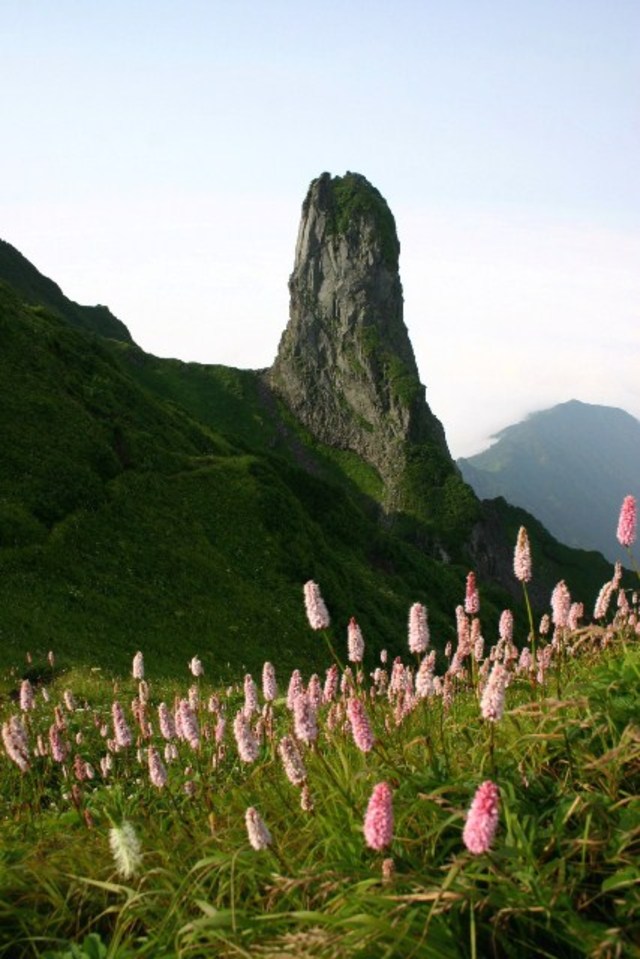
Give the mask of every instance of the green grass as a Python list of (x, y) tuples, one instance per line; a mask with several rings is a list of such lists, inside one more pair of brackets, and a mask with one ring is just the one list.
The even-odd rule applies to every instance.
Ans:
[[(231, 731), (233, 717), (244, 701), (240, 685), (215, 690), (206, 676), (198, 681), (201, 748), (178, 742), (179, 760), (168, 765), (168, 784), (160, 790), (149, 783), (146, 745), (165, 745), (157, 728), (156, 705), (184, 695), (192, 680), (184, 666), (169, 680), (150, 680), (148, 714), (154, 729), (149, 740), (128, 705), (138, 690), (136, 681), (82, 668), (65, 674), (56, 666), (48, 677), (49, 703), (38, 694), (36, 708), (23, 716), (33, 746), (48, 730), (65, 689), (73, 690), (79, 710), (65, 710), (70, 756), (62, 765), (47, 754), (33, 757), (26, 773), (0, 754), (2, 837), (0, 872), (0, 955), (14, 957), (127, 957), (284, 956), (348, 959), (352, 957), (637, 956), (640, 931), (640, 732), (637, 725), (636, 691), (640, 673), (640, 646), (631, 626), (568, 633), (542, 686), (515, 674), (507, 690), (505, 715), (494, 727), (483, 719), (468, 675), (456, 680), (450, 709), (438, 695), (418, 701), (398, 725), (398, 703), (382, 692), (364, 698), (377, 741), (371, 753), (359, 752), (339, 716), (342, 700), (320, 707), (318, 743), (302, 749), (314, 811), (300, 809), (300, 790), (285, 778), (275, 745), (293, 723), (285, 702), (287, 674), (278, 675), (281, 697), (267, 711), (259, 758), (251, 764), (240, 762)], [(469, 854), (462, 840), (463, 821), (477, 785), (490, 777), (500, 788), (499, 826), (490, 852)], [(364, 843), (362, 821), (374, 783), (385, 780), (393, 789), (394, 832), (390, 848), (376, 853)], [(130, 821), (141, 843), (142, 861), (132, 877), (119, 874), (109, 847), (109, 829)], [(136, 741), (113, 755), (113, 770), (103, 777), (99, 765), (112, 731), (110, 705), (115, 695), (123, 705)], [(272, 846), (258, 853), (248, 843), (243, 816), (248, 806), (257, 807), (272, 834)], [(96, 777), (74, 785), (73, 756), (92, 763)], [(220, 710), (226, 714), (228, 727), (222, 750), (211, 736)], [(361, 696), (377, 657), (367, 649)], [(394, 877), (383, 881), (382, 860), (394, 859)], [(20, 712), (16, 703), (4, 702), (2, 719)], [(213, 714), (206, 708), (211, 691), (218, 697)]]

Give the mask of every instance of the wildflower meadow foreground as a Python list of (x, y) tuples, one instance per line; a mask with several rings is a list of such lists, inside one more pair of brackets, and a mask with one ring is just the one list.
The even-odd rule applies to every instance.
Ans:
[[(131, 676), (110, 680), (91, 670), (59, 673), (50, 652), (46, 684), (21, 680), (15, 700), (2, 703), (0, 956), (74, 959), (116, 957), (451, 957), (640, 957), (640, 730), (637, 721), (640, 645), (638, 594), (622, 587), (620, 566), (604, 586), (591, 616), (560, 582), (540, 623), (534, 623), (526, 587), (534, 575), (526, 530), (521, 529), (514, 554), (514, 575), (522, 584), (529, 634), (516, 637), (512, 610), (502, 612), (497, 636), (483, 634), (480, 586), (469, 572), (455, 616), (457, 641), (442, 652), (430, 635), (427, 607), (416, 602), (409, 611), (405, 656), (370, 658), (357, 620), (335, 627), (316, 582), (305, 583), (303, 594), (309, 625), (328, 652), (324, 675), (279, 675), (272, 665), (224, 690), (211, 686), (197, 655), (173, 682), (156, 683), (146, 676), (143, 652), (135, 654)], [(635, 537), (635, 503), (627, 498), (617, 536), (630, 549)]]

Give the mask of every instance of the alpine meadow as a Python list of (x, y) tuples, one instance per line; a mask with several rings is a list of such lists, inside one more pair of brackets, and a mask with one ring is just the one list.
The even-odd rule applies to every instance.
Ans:
[(626, 564), (563, 545), (531, 514), (501, 498), (480, 501), (450, 455), (444, 429), (427, 404), (405, 322), (395, 219), (382, 195), (359, 173), (314, 178), (304, 199), (290, 287), (290, 317), (270, 369), (248, 370), (163, 359), (145, 353), (108, 308), (76, 305), (7, 242), (0, 241), (0, 428), (4, 448), (0, 464), (0, 805), (0, 955), (9, 959), (198, 959), (211, 956), (310, 959), (499, 959), (503, 957), (640, 958), (640, 731), (637, 721), (640, 619), (635, 497), (628, 493), (610, 522)]

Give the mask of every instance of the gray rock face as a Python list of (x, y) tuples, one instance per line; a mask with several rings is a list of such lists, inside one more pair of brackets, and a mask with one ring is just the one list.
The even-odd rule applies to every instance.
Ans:
[(448, 450), (442, 426), (428, 409), (403, 314), (402, 289), (398, 269), (399, 244), (393, 217), (383, 197), (363, 176), (351, 173), (333, 178), (326, 172), (312, 182), (303, 205), (293, 272), (290, 279), (290, 318), (269, 376), (271, 385), (314, 436), (323, 443), (357, 453), (377, 470), (385, 486), (383, 507), (387, 513), (405, 511), (428, 518), (430, 491), (458, 473)]

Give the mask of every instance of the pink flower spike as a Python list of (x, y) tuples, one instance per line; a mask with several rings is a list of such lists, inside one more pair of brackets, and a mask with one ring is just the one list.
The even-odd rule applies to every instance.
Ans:
[(513, 638), (514, 622), (513, 613), (509, 610), (503, 610), (500, 617), (499, 624), (499, 631), (500, 639), (505, 643), (511, 643)]
[(388, 783), (382, 782), (375, 786), (369, 801), (364, 820), (364, 835), (366, 843), (370, 848), (380, 851), (391, 844), (393, 833), (392, 791)]
[(274, 666), (269, 662), (265, 662), (263, 666), (262, 675), (262, 680), (263, 696), (266, 702), (273, 702), (277, 697), (277, 684)]
[(293, 708), (294, 718), (294, 733), (297, 739), (302, 741), (309, 745), (317, 740), (318, 731), (316, 711), (306, 692), (301, 692), (296, 697)]
[(481, 712), (484, 719), (494, 723), (499, 721), (502, 717), (504, 711), (505, 691), (508, 674), (506, 667), (501, 662), (496, 662), (493, 666), (488, 680), (483, 692), (481, 700)]
[(255, 737), (251, 728), (249, 720), (243, 710), (239, 710), (236, 714), (234, 721), (234, 734), (239, 756), (242, 762), (249, 763), (253, 763), (258, 757), (260, 748), (259, 743)]
[(553, 591), (551, 599), (552, 615), (552, 622), (556, 627), (564, 628), (568, 626), (571, 603), (571, 596), (564, 580), (560, 580)]
[(58, 763), (64, 762), (67, 756), (67, 748), (62, 736), (61, 730), (54, 724), (50, 725), (49, 734), (49, 739), (51, 755), (54, 761)]
[(26, 731), (19, 717), (14, 715), (7, 721), (2, 724), (1, 734), (5, 749), (8, 756), (19, 767), (22, 772), (28, 771), (30, 767), (29, 749)]
[(427, 609), (423, 604), (415, 603), (410, 607), (408, 631), (408, 641), (410, 652), (421, 655), (426, 652), (430, 638), (427, 620)]
[(193, 656), (188, 665), (192, 675), (196, 678), (202, 677), (204, 675), (204, 671), (202, 663), (198, 656)]
[(278, 746), (278, 750), (284, 769), (286, 776), (293, 785), (300, 786), (305, 782), (307, 773), (295, 739), (291, 736), (285, 735), (280, 742)]
[(122, 707), (118, 701), (114, 701), (112, 705), (112, 715), (115, 741), (118, 748), (121, 749), (132, 745), (133, 738)]
[(629, 548), (635, 540), (636, 536), (636, 524), (637, 520), (636, 501), (632, 495), (627, 495), (624, 499), (621, 508), (617, 530), (617, 539), (622, 546)]
[(530, 545), (526, 528), (522, 526), (519, 531), (514, 556), (514, 573), (517, 579), (524, 583), (529, 582), (532, 577), (532, 567)]
[(35, 705), (33, 687), (28, 679), (23, 679), (20, 690), (20, 709), (24, 712), (34, 709)]
[(327, 629), (330, 624), (330, 617), (320, 591), (319, 587), (314, 581), (310, 580), (303, 587), (305, 607), (309, 624), (313, 630), (318, 630)]
[(375, 741), (369, 718), (363, 705), (359, 699), (352, 697), (347, 704), (347, 714), (355, 744), (363, 752), (369, 752), (373, 747)]
[(132, 671), (133, 678), (137, 680), (144, 680), (144, 660), (142, 651), (138, 651), (133, 658)]
[(272, 842), (272, 837), (268, 829), (258, 811), (253, 807), (249, 807), (246, 811), (245, 818), (248, 837), (250, 843), (254, 850), (259, 851), (266, 849)]
[(167, 782), (167, 773), (163, 763), (157, 750), (153, 747), (149, 747), (148, 752), (148, 764), (150, 781), (157, 789), (163, 789)]
[(478, 613), (480, 609), (480, 603), (475, 574), (469, 571), (466, 581), (465, 604), (465, 612), (469, 615), (474, 615)]
[(499, 812), (499, 790), (496, 784), (489, 780), (481, 784), (477, 790), (468, 813), (463, 832), (463, 841), (468, 850), (475, 855), (484, 853), (490, 850), (497, 829)]
[(351, 617), (348, 627), (348, 657), (350, 662), (357, 663), (362, 663), (364, 652), (364, 642), (361, 630), (354, 617)]

